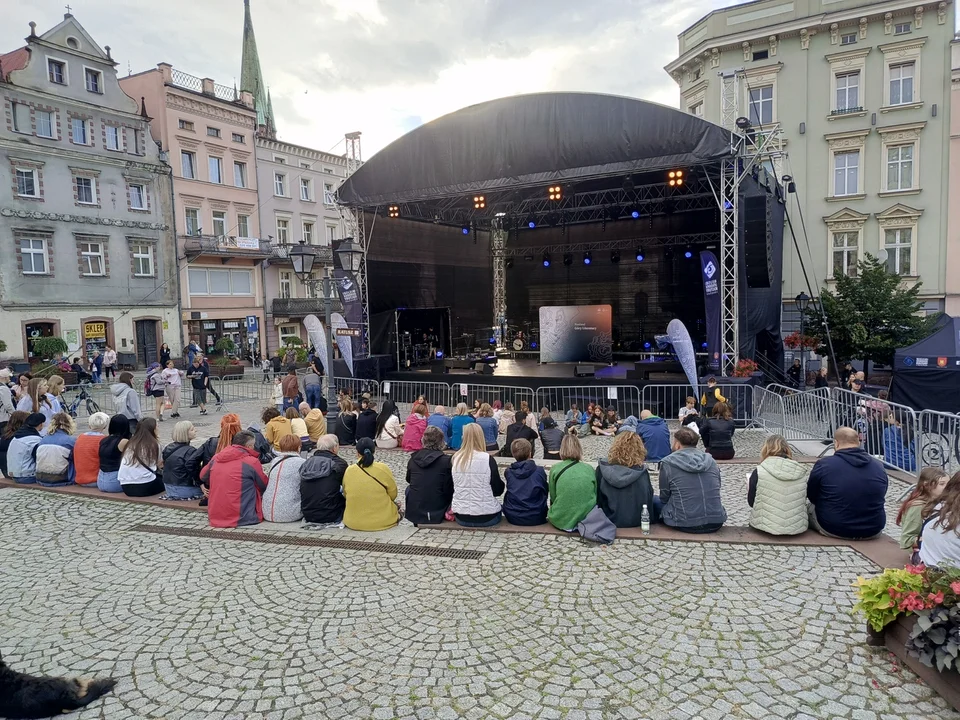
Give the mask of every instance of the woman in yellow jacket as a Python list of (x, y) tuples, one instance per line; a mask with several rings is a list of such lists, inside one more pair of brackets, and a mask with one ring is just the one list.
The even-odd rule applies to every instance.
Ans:
[(346, 504), (343, 519), (344, 525), (351, 529), (361, 531), (378, 531), (390, 528), (398, 524), (400, 513), (396, 503), (397, 489), (392, 473), (386, 464), (374, 461), (374, 451), (376, 446), (373, 440), (362, 438), (357, 441), (356, 447), (358, 462), (348, 467), (343, 478), (343, 488)]

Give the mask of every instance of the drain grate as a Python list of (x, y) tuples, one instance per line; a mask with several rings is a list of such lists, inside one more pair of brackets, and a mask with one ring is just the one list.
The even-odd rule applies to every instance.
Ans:
[(485, 551), (468, 550), (388, 543), (379, 543), (351, 540), (342, 540), (314, 537), (300, 537), (280, 536), (254, 532), (181, 528), (142, 524), (131, 527), (131, 531), (164, 535), (201, 538), (280, 545), (302, 546), (384, 553), (402, 555), (423, 556), (467, 560), (481, 560), (487, 555)]

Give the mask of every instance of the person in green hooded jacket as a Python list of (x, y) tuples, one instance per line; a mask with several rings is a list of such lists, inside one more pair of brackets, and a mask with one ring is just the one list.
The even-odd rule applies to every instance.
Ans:
[(554, 527), (568, 532), (576, 529), (578, 523), (582, 521), (597, 504), (596, 472), (594, 468), (582, 461), (582, 448), (579, 440), (575, 435), (566, 434), (561, 444), (560, 453), (561, 461), (551, 468), (548, 480), (548, 489), (550, 504), (548, 520)]

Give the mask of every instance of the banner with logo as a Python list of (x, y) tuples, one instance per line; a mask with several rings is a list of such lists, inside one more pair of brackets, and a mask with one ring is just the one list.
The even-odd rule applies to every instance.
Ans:
[[(343, 308), (342, 316), (348, 328), (361, 328), (362, 314), (362, 304), (359, 292), (359, 287), (353, 274), (337, 267), (334, 271), (334, 280), (339, 290)], [(362, 338), (355, 336), (353, 337), (343, 337), (343, 341), (349, 341), (352, 348), (352, 357), (360, 357)], [(341, 345), (341, 353), (344, 357), (348, 357)]]
[(722, 301), (720, 292), (719, 281), (720, 266), (715, 254), (710, 251), (701, 251), (700, 256), (704, 294), (706, 336), (708, 359), (708, 366), (717, 372), (721, 366), (720, 352), (721, 342), (721, 315)]

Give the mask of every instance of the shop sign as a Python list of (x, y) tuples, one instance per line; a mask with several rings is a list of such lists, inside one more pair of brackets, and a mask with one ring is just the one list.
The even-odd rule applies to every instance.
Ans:
[(360, 328), (336, 328), (336, 336), (360, 337)]
[(224, 329), (239, 329), (240, 325), (240, 321), (222, 321), (222, 325)]
[(91, 323), (85, 323), (84, 328), (84, 335), (86, 338), (97, 337), (105, 337), (106, 333), (106, 325), (102, 322), (95, 322)]
[(206, 330), (216, 330), (217, 327), (216, 322), (204, 322), (203, 325), (203, 329)]

